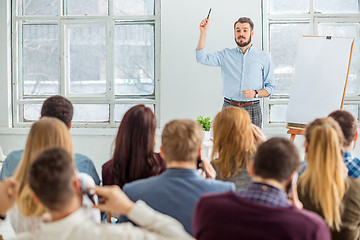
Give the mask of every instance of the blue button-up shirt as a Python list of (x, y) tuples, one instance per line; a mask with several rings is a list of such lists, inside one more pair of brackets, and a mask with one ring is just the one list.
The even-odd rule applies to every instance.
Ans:
[(223, 96), (229, 99), (237, 101), (252, 101), (261, 99), (259, 98), (255, 98), (249, 99), (241, 92), (246, 89), (257, 90), (265, 89), (271, 95), (275, 89), (274, 74), (270, 56), (264, 52), (257, 49), (252, 46), (243, 54), (240, 48), (229, 49), (227, 48), (217, 52), (210, 54), (207, 53), (205, 48), (196, 51), (196, 58), (199, 63), (211, 66), (220, 66), (223, 82)]

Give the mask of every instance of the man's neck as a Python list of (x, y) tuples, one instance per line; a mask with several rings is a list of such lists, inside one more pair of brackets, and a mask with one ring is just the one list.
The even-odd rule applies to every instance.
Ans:
[(344, 152), (349, 152), (353, 151), (355, 142), (353, 141), (352, 141), (349, 146), (344, 146), (343, 149)]
[(74, 197), (71, 202), (67, 204), (68, 205), (58, 211), (52, 211), (50, 210), (49, 212), (51, 216), (51, 222), (54, 222), (62, 219), (67, 217), (76, 211), (80, 208), (81, 208), (81, 199)]
[(272, 186), (281, 190), (285, 191), (285, 185), (280, 182), (274, 179), (265, 179), (257, 176), (253, 176), (255, 177), (252, 177), (252, 181), (258, 183), (262, 183)]
[(174, 168), (191, 169), (196, 169), (197, 167), (196, 168), (196, 163), (193, 162), (195, 161), (183, 160), (185, 161), (173, 160), (171, 161), (170, 161), (166, 164), (167, 166), (167, 168)]
[(250, 42), (249, 44), (243, 47), (239, 47), (240, 49), (243, 53), (244, 55), (246, 52), (252, 45)]

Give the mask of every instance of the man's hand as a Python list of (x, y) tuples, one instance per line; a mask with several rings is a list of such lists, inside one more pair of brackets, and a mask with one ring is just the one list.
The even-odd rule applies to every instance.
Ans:
[(267, 140), (266, 137), (259, 127), (251, 123), (251, 128), (253, 133), (254, 139), (254, 145), (258, 147), (261, 144)]
[(8, 178), (0, 182), (0, 214), (1, 216), (5, 216), (8, 209), (12, 207), (15, 202), (16, 195), (18, 187), (18, 185), (15, 180), (11, 178)]
[(202, 20), (200, 24), (200, 32), (203, 33), (207, 33), (209, 26), (209, 20), (210, 19), (206, 18)]
[(98, 186), (94, 187), (94, 189), (95, 193), (99, 195), (99, 205), (95, 206), (94, 207), (99, 209), (104, 212), (112, 212), (117, 213), (123, 215), (128, 215), (128, 214), (134, 205), (134, 204), (118, 186), (114, 185), (112, 186), (108, 186), (100, 187)]
[(256, 94), (254, 90), (246, 89), (242, 91), (246, 98), (250, 99), (251, 98), (255, 98), (255, 94)]

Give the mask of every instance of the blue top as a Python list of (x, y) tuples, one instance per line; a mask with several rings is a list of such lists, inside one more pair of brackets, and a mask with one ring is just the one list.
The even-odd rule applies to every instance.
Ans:
[[(343, 154), (343, 158), (345, 165), (348, 169), (348, 177), (355, 178), (360, 178), (360, 159), (356, 158), (353, 154), (352, 152), (346, 152)], [(304, 172), (307, 167), (307, 163), (308, 162), (304, 161), (299, 171), (299, 175), (300, 175)]]
[[(7, 156), (2, 165), (2, 168), (0, 174), (0, 180), (2, 180), (8, 177), (11, 177), (16, 169), (22, 157), (22, 155), (24, 150), (18, 150), (12, 152)], [(87, 156), (80, 154), (75, 154), (75, 163), (78, 170), (89, 175), (93, 178), (96, 185), (100, 185), (100, 180), (95, 167), (92, 161)]]
[(259, 100), (260, 98), (247, 99), (241, 91), (246, 89), (257, 90), (265, 89), (270, 95), (274, 92), (275, 88), (274, 73), (270, 57), (268, 54), (251, 46), (247, 50), (244, 55), (240, 48), (229, 49), (227, 48), (209, 55), (204, 48), (196, 52), (196, 58), (199, 63), (211, 66), (220, 66), (223, 82), (223, 96), (229, 99), (237, 101), (244, 101), (242, 102)]
[[(209, 179), (204, 179), (198, 174), (196, 170), (189, 169), (171, 168), (159, 175), (145, 179), (138, 180), (124, 185), (123, 190), (132, 201), (136, 201), (140, 199), (146, 202), (152, 208), (160, 212), (173, 217), (182, 223), (188, 233), (192, 234), (192, 222), (193, 214), (196, 203), (203, 194), (208, 193), (218, 193), (235, 190), (235, 185), (232, 183)], [(128, 221), (126, 217), (121, 216), (117, 222), (124, 222)]]
[(247, 190), (241, 191), (238, 193), (241, 197), (250, 201), (270, 206), (277, 207), (288, 207), (291, 205), (288, 201), (287, 197), (283, 191), (279, 189), (264, 183), (252, 182), (249, 186)]

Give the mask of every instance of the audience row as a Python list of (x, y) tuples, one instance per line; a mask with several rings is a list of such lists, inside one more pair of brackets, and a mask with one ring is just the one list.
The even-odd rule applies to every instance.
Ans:
[[(305, 161), (301, 163), (298, 151), (294, 144), (283, 138), (266, 139), (260, 128), (252, 124), (249, 115), (243, 108), (227, 107), (217, 114), (213, 123), (213, 149), (210, 162), (201, 158), (202, 127), (193, 120), (177, 119), (166, 124), (161, 135), (160, 153), (154, 153), (156, 138), (156, 118), (152, 111), (143, 105), (134, 106), (125, 114), (119, 127), (112, 158), (102, 166), (102, 188), (93, 163), (87, 156), (74, 154), (70, 132), (73, 110), (71, 102), (60, 96), (52, 96), (43, 103), (40, 120), (33, 124), (28, 136), (25, 149), (11, 153), (4, 162), (0, 177), (0, 218), (9, 217), (18, 239), (76, 239), (80, 238), (97, 239), (235, 239), (359, 239), (360, 233), (360, 161), (352, 153), (357, 137), (357, 120), (349, 113), (340, 109), (332, 113), (329, 117), (315, 120), (307, 126), (305, 137)], [(117, 216), (119, 224), (100, 224), (100, 211)]]

